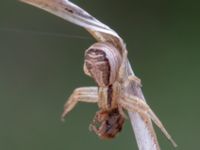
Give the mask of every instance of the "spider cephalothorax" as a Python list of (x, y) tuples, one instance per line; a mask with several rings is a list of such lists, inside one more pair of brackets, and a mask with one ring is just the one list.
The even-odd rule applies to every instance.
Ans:
[(105, 139), (110, 139), (115, 137), (122, 129), (125, 119), (120, 113), (118, 108), (113, 108), (115, 109), (107, 110), (101, 110), (97, 112), (93, 120), (92, 124), (90, 124), (90, 130), (95, 132), (100, 138)]

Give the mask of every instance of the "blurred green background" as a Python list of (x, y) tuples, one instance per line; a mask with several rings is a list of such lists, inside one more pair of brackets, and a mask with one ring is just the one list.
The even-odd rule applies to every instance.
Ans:
[[(73, 149), (77, 150), (86, 149), (106, 150), (111, 149), (120, 150), (124, 149), (129, 150), (136, 150), (137, 146), (133, 135), (131, 126), (129, 121), (127, 121), (122, 132), (116, 139), (108, 141), (99, 140), (99, 138), (88, 130), (88, 126), (97, 110), (97, 106), (92, 104), (80, 103), (70, 114), (64, 123), (60, 121), (60, 115), (63, 109), (63, 105), (67, 98), (76, 87), (84, 86), (95, 85), (91, 79), (84, 75), (82, 67), (83, 61), (84, 50), (90, 46), (94, 41), (90, 35), (83, 29), (45, 12), (28, 5), (23, 4), (13, 0), (1, 0), (0, 9), (0, 116), (1, 120), (0, 125), (0, 150), (66, 150)], [(129, 58), (137, 75), (143, 80), (143, 90), (148, 103), (161, 119), (179, 146), (176, 150), (193, 150), (200, 149), (199, 143), (200, 141), (200, 97), (199, 92), (200, 78), (200, 43), (200, 20), (199, 16), (200, 4), (194, 1), (144, 0), (126, 0), (122, 1), (110, 0), (74, 0), (72, 1), (84, 8), (97, 18), (111, 27), (120, 34), (127, 44), (129, 52)], [(171, 145), (157, 128), (156, 130), (162, 150), (174, 149)], [(76, 35), (85, 37), (84, 39), (72, 38)], [(62, 33), (67, 37), (61, 37)], [(41, 32), (49, 33), (43, 35)]]

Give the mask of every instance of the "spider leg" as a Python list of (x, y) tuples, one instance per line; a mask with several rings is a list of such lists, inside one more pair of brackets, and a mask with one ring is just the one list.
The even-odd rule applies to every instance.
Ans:
[(128, 117), (124, 111), (122, 106), (120, 105), (118, 105), (118, 109), (120, 114), (126, 119), (128, 119)]
[[(137, 76), (133, 75), (129, 75), (129, 72), (128, 74), (127, 69), (128, 65), (130, 65), (127, 58), (128, 53), (129, 52), (125, 49), (122, 54), (122, 61), (121, 65), (119, 69), (119, 81), (124, 82), (126, 86), (127, 85), (131, 82), (129, 81), (134, 81), (135, 83), (141, 87), (142, 86), (141, 81)], [(124, 80), (127, 78), (128, 78), (128, 80)]]
[(124, 82), (124, 86), (126, 87), (132, 82), (134, 82), (137, 86), (142, 87), (141, 80), (141, 79), (134, 75), (129, 75), (128, 78), (129, 79)]
[(122, 61), (121, 65), (119, 69), (119, 73), (118, 77), (119, 75), (119, 80), (120, 82), (124, 82), (125, 80), (124, 79), (128, 76), (126, 71), (127, 63), (128, 59), (127, 61), (127, 55), (128, 53), (126, 49), (125, 49), (122, 54)]
[(128, 111), (137, 112), (145, 119), (145, 118), (148, 119), (150, 117), (153, 121), (160, 129), (166, 137), (170, 140), (174, 147), (178, 146), (177, 145), (165, 128), (161, 121), (160, 120), (149, 106), (146, 102), (139, 98), (135, 96), (131, 95), (125, 95), (125, 97), (124, 98), (120, 100), (119, 104), (124, 108), (128, 110)]
[(134, 75), (130, 75), (129, 77), (128, 75), (128, 81), (130, 82), (131, 81), (135, 82), (138, 86), (142, 87), (141, 79)]
[(61, 119), (64, 120), (64, 117), (75, 107), (78, 102), (84, 102), (93, 103), (97, 103), (98, 101), (98, 88), (96, 87), (83, 87), (75, 89), (73, 93), (71, 95), (67, 101), (64, 106), (64, 111), (61, 116)]

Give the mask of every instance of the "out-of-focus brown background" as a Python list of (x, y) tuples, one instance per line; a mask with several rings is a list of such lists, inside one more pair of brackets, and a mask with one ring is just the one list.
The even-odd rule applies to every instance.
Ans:
[[(99, 140), (97, 136), (89, 131), (88, 127), (97, 109), (97, 105), (81, 103), (69, 114), (64, 123), (60, 121), (60, 115), (63, 109), (63, 105), (75, 87), (95, 85), (91, 79), (84, 75), (82, 69), (84, 50), (90, 46), (94, 41), (88, 33), (81, 28), (36, 8), (16, 1), (1, 0), (0, 9), (0, 119), (0, 150), (68, 150), (72, 149), (79, 150), (85, 149), (106, 150), (111, 149), (120, 150), (124, 149), (129, 150), (137, 149), (137, 145), (133, 136), (131, 126), (129, 121), (127, 121), (122, 132), (116, 139), (108, 141)], [(199, 149), (200, 129), (200, 98), (199, 94), (200, 76), (200, 43), (199, 45), (200, 26), (199, 15), (200, 5), (193, 0), (189, 1), (147, 0), (126, 0), (122, 1), (110, 0), (74, 0), (74, 2), (88, 11), (93, 15), (117, 31), (124, 39), (127, 44), (129, 52), (129, 58), (137, 75), (143, 80), (143, 90), (148, 103), (160, 118), (179, 146), (176, 150), (192, 150)], [(171, 145), (157, 128), (156, 129), (161, 147), (164, 150), (174, 149)], [(82, 39), (70, 37), (76, 35), (86, 37)]]

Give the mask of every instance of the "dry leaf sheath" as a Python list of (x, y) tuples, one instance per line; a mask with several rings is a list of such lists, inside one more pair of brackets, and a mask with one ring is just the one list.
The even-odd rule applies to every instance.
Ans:
[(69, 98), (64, 107), (64, 111), (61, 118), (63, 118), (74, 108), (79, 101), (83, 102), (96, 103), (98, 104), (100, 110), (96, 114), (93, 121), (90, 126), (90, 130), (94, 131), (100, 138), (113, 138), (121, 131), (125, 118), (126, 118), (124, 110), (128, 111), (135, 134), (139, 149), (142, 150), (159, 150), (160, 148), (152, 125), (151, 120), (155, 123), (176, 148), (176, 144), (166, 130), (159, 119), (145, 101), (141, 88), (140, 79), (135, 76), (127, 58), (127, 51), (124, 42), (118, 34), (106, 25), (102, 23), (89, 14), (87, 12), (71, 2), (67, 0), (21, 0), (21, 1), (35, 6), (45, 10), (64, 19), (80, 26), (86, 29), (98, 42), (94, 44), (85, 51), (84, 70), (85, 74), (93, 78), (97, 85), (97, 87), (84, 87), (75, 89), (71, 96)]

